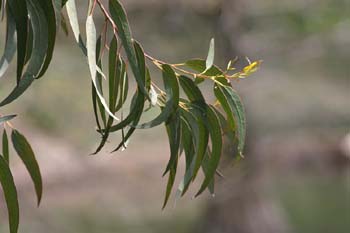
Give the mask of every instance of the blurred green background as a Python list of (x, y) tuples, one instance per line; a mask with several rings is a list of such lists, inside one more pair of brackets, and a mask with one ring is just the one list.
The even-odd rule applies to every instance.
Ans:
[[(292, 232), (301, 233), (326, 232), (343, 233), (350, 232), (350, 173), (349, 169), (350, 151), (350, 139), (345, 136), (350, 133), (350, 2), (346, 0), (297, 0), (293, 1), (216, 0), (124, 0), (134, 35), (143, 45), (146, 51), (156, 57), (169, 62), (176, 63), (191, 58), (206, 56), (210, 38), (215, 37), (217, 45), (217, 63), (224, 67), (229, 59), (239, 56), (242, 67), (245, 55), (254, 60), (263, 59), (263, 64), (259, 72), (235, 85), (246, 106), (249, 121), (246, 160), (239, 165), (233, 166), (222, 165), (226, 178), (218, 181), (216, 198), (211, 198), (208, 193), (197, 199), (191, 199), (197, 186), (175, 206), (172, 201), (167, 210), (161, 211), (166, 180), (160, 177), (170, 154), (163, 127), (137, 133), (126, 151), (111, 155), (107, 149), (98, 156), (88, 156), (98, 143), (98, 136), (95, 132), (90, 93), (91, 87), (87, 64), (70, 32), (68, 38), (61, 30), (51, 67), (45, 77), (33, 85), (29, 91), (14, 104), (1, 110), (3, 114), (12, 113), (20, 114), (14, 123), (30, 140), (40, 163), (44, 180), (44, 198), (40, 208), (36, 208), (33, 188), (22, 164), (13, 161), (15, 179), (18, 185), (22, 215), (20, 232), (33, 233), (49, 232), (86, 233), (143, 232), (166, 232), (183, 233), (198, 232), (273, 233)], [(7, 94), (13, 84), (14, 67), (1, 81), (0, 88), (1, 98)], [(2, 198), (0, 204), (0, 233), (7, 232), (7, 218)], [(83, 28), (86, 1), (78, 0)], [(231, 164), (231, 147), (228, 143), (226, 164)], [(213, 100), (209, 93), (212, 84), (208, 83), (201, 87), (208, 92), (208, 99)], [(4, 43), (4, 28), (1, 24), (1, 49)], [(112, 146), (116, 143), (117, 137), (110, 140)]]

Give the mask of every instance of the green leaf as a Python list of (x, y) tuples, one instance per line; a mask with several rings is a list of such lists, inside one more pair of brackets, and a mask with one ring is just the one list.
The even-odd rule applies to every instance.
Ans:
[(28, 34), (27, 43), (27, 49), (25, 59), (25, 63), (26, 65), (31, 57), (33, 49), (33, 30), (30, 19), (29, 18), (29, 22), (27, 36)]
[[(33, 3), (33, 0), (28, 0), (27, 2), (28, 12), (31, 19), (31, 23), (33, 30), (33, 52), (26, 70), (23, 76), (20, 80), (18, 84), (8, 96), (0, 103), (0, 107), (8, 104), (14, 101), (26, 91), (39, 73), (45, 58), (48, 44), (48, 31), (47, 24), (43, 10), (38, 4)], [(17, 31), (17, 38), (18, 36), (18, 29)], [(25, 53), (24, 56), (25, 59)]]
[[(188, 189), (191, 181), (195, 179), (200, 168), (207, 148), (209, 139), (208, 130), (205, 124), (207, 119), (203, 116), (203, 111), (196, 111), (196, 106), (191, 105), (190, 111), (182, 111), (182, 119), (186, 122), (189, 127), (190, 131), (190, 138), (183, 138), (186, 158), (186, 170), (184, 178), (178, 189), (178, 194), (184, 195)], [(191, 145), (187, 145), (186, 141), (192, 141)], [(187, 146), (191, 149), (186, 149)]]
[(18, 115), (6, 115), (8, 116), (4, 116), (0, 117), (0, 124), (1, 124), (5, 122), (9, 121), (16, 117)]
[(11, 92), (1, 103), (0, 101), (0, 107), (7, 105), (11, 103), (24, 93), (27, 90), (34, 80), (34, 76), (33, 75), (25, 74), (24, 76), (19, 83)]
[(191, 79), (187, 77), (182, 75), (179, 79), (180, 80), (180, 84), (185, 93), (191, 102), (194, 102), (205, 103), (205, 101), (204, 97), (202, 93), (196, 84)]
[(75, 0), (68, 0), (65, 5), (66, 5), (67, 13), (70, 24), (76, 41), (81, 49), (84, 55), (87, 56), (87, 49), (83, 41), (80, 33), (79, 24), (77, 13)]
[(8, 162), (6, 163), (9, 163), (9, 153), (8, 138), (6, 130), (4, 129), (3, 133), (2, 142), (2, 147), (4, 159)]
[(7, 206), (9, 221), (10, 233), (16, 233), (18, 232), (19, 220), (19, 208), (18, 201), (17, 192), (11, 172), (7, 162), (1, 155), (0, 158), (0, 181), (3, 191), (5, 198), (5, 199)]
[(17, 82), (19, 81), (22, 75), (23, 70), (25, 62), (26, 49), (27, 41), (28, 16), (27, 4), (26, 1), (16, 0), (10, 0), (12, 1), (7, 1), (8, 4), (16, 23), (17, 43)]
[(179, 103), (179, 86), (177, 77), (175, 73), (169, 65), (162, 65), (163, 73), (163, 79), (166, 95), (166, 100), (165, 107), (163, 108), (161, 113), (156, 118), (151, 121), (147, 123), (145, 123), (134, 127), (141, 129), (151, 128), (159, 125), (167, 121), (172, 114), (177, 110)]
[[(110, 45), (109, 62), (109, 107), (113, 113), (115, 113), (116, 101), (116, 100), (118, 93), (119, 84), (119, 80), (123, 74), (121, 74), (121, 72), (125, 72), (125, 68), (123, 71), (122, 68), (121, 59), (117, 58), (117, 40), (114, 36), (113, 38)], [(108, 139), (110, 133), (110, 129), (113, 123), (113, 118), (109, 117), (104, 130), (101, 142), (96, 150), (93, 154), (96, 154), (101, 151)]]
[(0, 60), (0, 78), (3, 76), (12, 60), (16, 52), (17, 43), (16, 40), (16, 23), (11, 11), (8, 8), (7, 13), (7, 23), (6, 38), (5, 49), (3, 54)]
[(184, 64), (184, 65), (189, 68), (202, 74), (202, 75), (211, 76), (224, 76), (224, 72), (218, 67), (214, 65), (212, 65), (212, 67), (207, 70), (206, 69), (206, 60), (200, 59), (193, 59), (188, 61)]
[[(136, 107), (135, 114), (132, 114), (132, 113), (128, 116), (132, 116), (131, 120), (132, 118), (131, 126), (138, 125), (143, 112), (144, 105), (145, 101), (145, 97), (143, 93), (142, 94), (138, 88), (138, 95), (141, 96), (142, 96), (142, 101), (140, 100), (135, 100), (138, 102), (139, 106)], [(130, 127), (125, 136), (123, 133), (123, 137), (122, 141), (115, 150), (111, 151), (114, 152), (118, 151), (120, 148), (124, 147), (126, 150), (125, 145), (129, 139), (135, 131), (137, 129), (133, 127)]]
[(236, 134), (239, 141), (238, 144), (238, 150), (241, 156), (242, 156), (243, 151), (245, 143), (246, 131), (246, 120), (244, 107), (240, 98), (238, 94), (229, 86), (225, 86), (217, 83), (214, 87), (214, 91), (216, 96), (226, 113), (229, 125), (232, 130), (236, 130)]
[[(102, 39), (101, 36), (99, 36), (96, 43), (96, 68), (102, 69), (102, 61), (100, 57)], [(105, 126), (106, 128), (107, 120), (105, 109), (102, 103), (99, 98), (97, 98), (97, 102), (98, 108), (103, 124), (104, 128)], [(104, 95), (103, 90), (103, 77), (100, 72), (97, 72), (96, 75), (96, 82), (97, 82), (101, 92), (102, 96)], [(95, 95), (97, 95), (97, 92), (95, 87), (94, 93), (95, 91)]]
[(215, 112), (214, 107), (210, 106), (207, 109), (208, 124), (209, 128), (210, 140), (211, 138), (212, 151), (208, 168), (207, 169), (207, 173), (205, 174), (205, 178), (200, 188), (200, 189), (196, 195), (196, 197), (202, 193), (208, 186), (212, 181), (213, 180), (221, 157), (222, 149), (222, 138), (220, 124), (218, 117)]
[(145, 87), (145, 79), (142, 73), (142, 68), (139, 67), (136, 53), (134, 49), (132, 37), (126, 13), (123, 7), (118, 0), (109, 0), (109, 8), (113, 22), (117, 25), (118, 29), (118, 33), (124, 48), (130, 64), (131, 70), (132, 70), (139, 88), (142, 93), (149, 99), (148, 93)]
[(192, 164), (193, 164), (195, 149), (195, 142), (193, 134), (192, 135), (193, 131), (191, 128), (190, 124), (187, 120), (187, 119), (182, 116), (181, 117), (181, 124), (182, 122), (181, 129), (181, 142), (185, 155), (186, 168), (185, 171), (186, 171), (184, 177), (180, 183), (175, 196), (175, 201), (177, 201), (186, 191), (188, 187), (189, 182), (191, 181), (193, 168)]
[[(123, 106), (125, 103), (127, 99), (129, 88), (129, 82), (127, 73), (126, 68), (126, 64), (122, 59), (120, 56), (118, 59), (118, 64), (116, 65), (120, 66), (120, 77), (117, 79), (115, 84), (119, 86), (119, 93), (118, 102), (116, 105), (115, 110), (116, 112), (120, 110)], [(118, 82), (119, 79), (119, 84)]]
[(178, 158), (176, 158), (175, 162), (173, 164), (170, 169), (167, 185), (166, 190), (165, 198), (162, 209), (164, 209), (166, 206), (169, 200), (171, 192), (175, 182), (176, 174), (177, 170)]
[(165, 171), (162, 176), (165, 176), (170, 170), (174, 165), (175, 161), (176, 162), (179, 155), (179, 151), (181, 138), (181, 127), (180, 114), (178, 110), (166, 124), (166, 128), (169, 142), (170, 146), (170, 158)]
[(52, 1), (54, 2), (55, 20), (56, 18), (56, 27), (58, 28), (62, 21), (61, 19), (62, 19), (61, 11), (62, 7), (62, 0), (56, 0)]
[(144, 96), (140, 91), (136, 91), (136, 93), (135, 93), (132, 101), (131, 102), (130, 109), (129, 113), (125, 119), (120, 122), (116, 125), (112, 126), (109, 131), (111, 132), (115, 132), (124, 128), (128, 126), (137, 118), (139, 114), (142, 114), (144, 106), (145, 101), (145, 97)]
[[(205, 176), (209, 176), (208, 172), (210, 171), (210, 159), (209, 154), (210, 156), (211, 152), (208, 148), (207, 153), (206, 152), (204, 158), (202, 162), (202, 169), (204, 173)], [(212, 180), (210, 182), (208, 186), (208, 189), (211, 195), (214, 196), (215, 194), (215, 175)]]
[(66, 8), (69, 21), (76, 41), (78, 44), (80, 40), (79, 41), (80, 34), (79, 23), (77, 13), (75, 0), (69, 0), (67, 1), (66, 2)]
[(206, 68), (204, 72), (209, 70), (214, 64), (215, 52), (215, 41), (213, 37), (210, 42), (210, 45), (208, 55), (206, 61)]
[[(200, 104), (193, 104), (191, 105), (193, 109), (191, 111), (195, 118), (195, 119), (196, 120), (191, 122), (192, 128), (196, 130), (194, 136), (194, 138), (196, 146), (196, 150), (195, 159), (193, 162), (191, 170), (192, 182), (197, 176), (198, 172), (200, 168), (205, 154), (208, 146), (209, 138), (209, 129), (207, 116), (205, 110), (205, 109), (209, 107), (204, 103)], [(194, 124), (197, 124), (197, 127), (195, 128)]]
[[(48, 44), (46, 56), (40, 72), (37, 77), (38, 78), (42, 77), (44, 75), (48, 68), (52, 59), (54, 49), (56, 40), (56, 34), (57, 30), (56, 25), (56, 15), (54, 5), (52, 1), (52, 0), (49, 1), (45, 0), (40, 0), (39, 2), (44, 12), (47, 23), (48, 31)], [(58, 16), (60, 15), (59, 13)]]
[(116, 103), (119, 90), (119, 83), (120, 79), (123, 74), (121, 72), (121, 66), (120, 62), (119, 55), (117, 55), (118, 46), (117, 41), (117, 39), (114, 35), (113, 37), (109, 47), (109, 99), (109, 107), (113, 113), (114, 112), (115, 112)]
[(110, 110), (104, 98), (102, 93), (102, 89), (97, 79), (97, 74), (96, 53), (96, 45), (97, 41), (96, 34), (96, 30), (95, 25), (93, 19), (91, 15), (90, 14), (87, 18), (86, 25), (87, 47), (87, 53), (90, 72), (91, 77), (96, 90), (96, 93), (109, 116), (113, 117), (115, 120), (119, 121), (119, 120)]
[(37, 202), (39, 206), (41, 200), (42, 194), (42, 181), (40, 169), (35, 157), (34, 153), (29, 143), (25, 137), (16, 130), (13, 130), (11, 136), (12, 142), (15, 150), (23, 162), (27, 169), (33, 181), (37, 197)]

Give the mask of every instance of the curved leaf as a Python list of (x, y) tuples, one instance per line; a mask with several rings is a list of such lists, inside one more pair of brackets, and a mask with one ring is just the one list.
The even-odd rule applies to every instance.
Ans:
[(28, 16), (27, 4), (26, 1), (16, 0), (10, 0), (12, 1), (7, 1), (8, 4), (16, 23), (17, 43), (17, 82), (19, 82), (20, 78), (21, 78), (25, 62), (26, 49), (27, 41)]
[(96, 89), (97, 96), (99, 97), (100, 101), (108, 114), (116, 120), (119, 121), (119, 117), (118, 119), (110, 110), (103, 96), (101, 87), (99, 84), (97, 80), (97, 74), (96, 53), (96, 45), (97, 41), (96, 34), (96, 30), (95, 25), (93, 19), (91, 15), (90, 14), (87, 18), (86, 24), (87, 44), (87, 53), (90, 71), (91, 77), (94, 85)]
[(170, 158), (165, 171), (163, 174), (164, 177), (170, 170), (174, 165), (179, 155), (179, 151), (181, 138), (181, 129), (180, 112), (179, 114), (178, 110), (166, 124), (166, 127), (168, 138), (170, 145)]
[(5, 122), (9, 121), (16, 117), (18, 115), (6, 115), (8, 116), (4, 116), (0, 117), (0, 124), (1, 124)]
[(34, 153), (30, 145), (24, 136), (17, 131), (18, 130), (13, 130), (11, 136), (12, 142), (15, 150), (23, 162), (27, 169), (33, 181), (37, 197), (37, 202), (39, 206), (41, 200), (42, 194), (42, 181), (40, 169), (35, 157)]
[(118, 34), (120, 38), (126, 53), (129, 62), (139, 88), (142, 93), (149, 99), (148, 93), (145, 87), (145, 79), (141, 69), (138, 64), (137, 57), (136, 53), (134, 49), (132, 37), (126, 13), (123, 7), (118, 0), (109, 0), (109, 8), (113, 22), (117, 25), (118, 29)]
[(1, 107), (13, 102), (15, 100), (20, 96), (27, 90), (34, 80), (34, 76), (26, 73), (19, 83), (5, 99), (1, 102), (0, 103), (0, 107)]
[(188, 61), (184, 64), (184, 65), (189, 68), (202, 74), (208, 76), (224, 76), (224, 72), (218, 67), (214, 65), (213, 65), (207, 70), (206, 64), (206, 60), (200, 59), (193, 59)]
[(138, 126), (135, 126), (136, 128), (141, 129), (151, 128), (159, 125), (163, 123), (168, 120), (168, 119), (174, 112), (178, 108), (179, 102), (179, 86), (177, 78), (175, 73), (169, 65), (164, 65), (162, 66), (163, 72), (163, 79), (165, 88), (166, 96), (166, 101), (165, 106), (159, 116), (158, 116), (153, 120), (147, 123), (142, 124)]
[(16, 23), (11, 11), (8, 8), (7, 13), (7, 23), (6, 38), (5, 49), (3, 54), (0, 60), (0, 78), (3, 76), (12, 60), (16, 51), (17, 44), (16, 39)]
[(19, 209), (17, 193), (16, 187), (14, 183), (13, 177), (9, 168), (7, 161), (1, 156), (0, 157), (0, 182), (4, 193), (5, 199), (7, 206), (9, 221), (10, 233), (18, 233), (19, 217)]
[(15, 100), (25, 92), (32, 83), (36, 77), (39, 73), (45, 58), (48, 44), (47, 38), (48, 36), (48, 31), (47, 24), (43, 10), (38, 4), (33, 3), (33, 0), (28, 0), (27, 2), (28, 12), (31, 19), (31, 23), (33, 30), (33, 51), (28, 65), (26, 71), (23, 76), (20, 80), (18, 84), (9, 95), (0, 103), (0, 107), (9, 104)]
[(212, 151), (207, 169), (207, 171), (205, 175), (205, 178), (200, 188), (200, 189), (196, 195), (196, 197), (202, 193), (208, 186), (212, 181), (213, 180), (221, 157), (222, 149), (222, 138), (220, 124), (218, 117), (213, 109), (215, 107), (209, 106), (207, 109), (208, 122), (210, 138), (211, 139)]
[(212, 40), (211, 38), (210, 45), (208, 55), (206, 61), (206, 68), (204, 72), (208, 70), (214, 65), (215, 51), (215, 42), (214, 37)]
[(75, 39), (82, 51), (85, 56), (87, 56), (87, 49), (84, 43), (80, 34), (79, 23), (77, 13), (75, 0), (68, 0), (65, 5), (66, 5), (67, 14)]
[(41, 6), (44, 11), (48, 29), (48, 45), (45, 60), (41, 68), (41, 70), (39, 74), (36, 78), (38, 78), (42, 77), (48, 68), (50, 63), (52, 59), (55, 44), (56, 40), (56, 34), (57, 30), (56, 21), (56, 15), (54, 6), (52, 0), (50, 1), (45, 0), (41, 0), (38, 2), (42, 5)]
[(4, 129), (3, 133), (2, 142), (2, 147), (3, 155), (4, 159), (8, 162), (6, 163), (9, 163), (9, 151), (8, 138), (6, 130)]
[(236, 134), (239, 141), (238, 144), (238, 150), (241, 156), (242, 155), (245, 143), (246, 131), (246, 120), (244, 107), (240, 98), (238, 95), (231, 87), (219, 84), (215, 84), (214, 91), (216, 96), (226, 113), (229, 125), (232, 131), (236, 130)]

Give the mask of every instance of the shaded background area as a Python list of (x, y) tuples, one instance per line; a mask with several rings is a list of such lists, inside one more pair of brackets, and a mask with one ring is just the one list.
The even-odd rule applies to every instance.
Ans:
[[(197, 186), (173, 208), (172, 202), (165, 211), (160, 211), (166, 182), (161, 176), (169, 154), (168, 145), (163, 127), (137, 133), (126, 152), (110, 155), (107, 149), (97, 157), (88, 156), (97, 144), (98, 136), (95, 132), (90, 96), (90, 79), (87, 66), (71, 35), (67, 37), (61, 31), (51, 68), (43, 80), (36, 82), (28, 92), (12, 106), (2, 109), (2, 113), (16, 113), (20, 115), (13, 123), (28, 136), (38, 156), (44, 179), (44, 198), (41, 208), (36, 208), (33, 188), (22, 164), (12, 160), (22, 208), (21, 232), (109, 233), (114, 232), (217, 232), (258, 233), (303, 232), (311, 233), (328, 232), (343, 233), (350, 231), (350, 178), (349, 163), (350, 139), (345, 137), (350, 133), (350, 65), (350, 2), (345, 0), (254, 1), (250, 0), (129, 0), (123, 1), (128, 11), (135, 38), (141, 42), (148, 53), (167, 61), (176, 63), (192, 57), (205, 57), (210, 38), (215, 36), (217, 44), (217, 63), (224, 66), (228, 59), (240, 56), (243, 65), (245, 57), (264, 60), (262, 68), (258, 73), (248, 79), (235, 84), (246, 105), (249, 122), (246, 158), (241, 164), (232, 166), (232, 146), (228, 144), (226, 158), (222, 166), (226, 179), (218, 179), (216, 198), (211, 198), (208, 193), (195, 200), (190, 199)], [(13, 70), (1, 81), (0, 94), (4, 97), (13, 83), (6, 80), (14, 75)], [(7, 232), (5, 208), (0, 200), (0, 232)], [(208, 83), (200, 87), (209, 92), (213, 86)], [(116, 144), (118, 138), (113, 138), (111, 147)]]

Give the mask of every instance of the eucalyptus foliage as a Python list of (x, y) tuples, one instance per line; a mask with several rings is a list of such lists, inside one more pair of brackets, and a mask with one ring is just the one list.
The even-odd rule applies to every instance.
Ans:
[[(167, 133), (170, 146), (170, 154), (169, 161), (164, 171), (164, 176), (168, 176), (164, 205), (166, 206), (173, 188), (181, 153), (185, 156), (186, 168), (184, 176), (176, 192), (176, 198), (184, 195), (201, 170), (205, 175), (196, 197), (207, 189), (213, 194), (215, 178), (223, 149), (223, 136), (227, 136), (237, 144), (238, 156), (243, 156), (246, 131), (246, 121), (244, 107), (239, 96), (233, 88), (231, 82), (246, 77), (257, 70), (260, 61), (250, 62), (242, 71), (236, 71), (234, 67), (236, 60), (230, 61), (225, 70), (214, 65), (215, 49), (214, 38), (210, 43), (207, 59), (192, 59), (179, 64), (171, 64), (154, 58), (145, 52), (140, 43), (133, 39), (125, 10), (119, 0), (109, 0), (108, 5), (100, 0), (89, 0), (85, 25), (85, 33), (81, 33), (80, 23), (77, 16), (76, 0), (0, 0), (0, 9), (2, 16), (2, 21), (6, 26), (5, 47), (0, 62), (0, 78), (4, 77), (11, 61), (16, 57), (16, 73), (14, 89), (0, 101), (0, 107), (10, 104), (20, 97), (36, 81), (45, 75), (52, 59), (59, 26), (67, 32), (68, 21), (77, 44), (86, 58), (90, 72), (92, 87), (91, 93), (98, 134), (102, 137), (100, 144), (93, 154), (100, 152), (106, 144), (110, 135), (121, 132), (122, 138), (113, 151), (124, 150), (135, 131), (164, 125)], [(42, 194), (42, 180), (39, 167), (32, 149), (28, 141), (10, 122), (17, 115), (0, 115), (0, 122), (4, 127), (2, 142), (3, 148), (0, 158), (0, 180), (8, 209), (10, 233), (18, 232), (19, 212), (17, 193), (9, 165), (9, 140), (6, 128), (12, 131), (10, 139), (16, 152), (26, 167), (33, 181), (39, 205)], [(214, 104), (207, 103), (199, 85), (205, 81), (212, 82), (213, 92), (217, 99)], [(152, 80), (149, 65), (153, 65), (162, 72), (164, 88), (158, 87)], [(142, 115), (151, 108), (159, 108), (161, 113), (149, 122), (144, 122)], [(97, 29), (93, 19), (98, 10), (105, 18), (103, 27)], [(137, 84), (134, 90), (129, 86), (130, 78), (134, 78)], [(107, 67), (102, 68), (104, 56), (108, 58)], [(131, 101), (127, 101), (129, 92), (132, 96)]]

